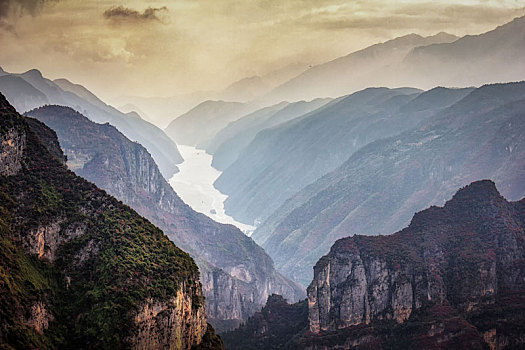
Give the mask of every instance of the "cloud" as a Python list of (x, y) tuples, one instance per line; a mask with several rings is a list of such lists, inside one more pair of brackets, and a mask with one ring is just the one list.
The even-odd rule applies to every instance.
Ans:
[(149, 21), (158, 21), (162, 22), (166, 19), (158, 15), (168, 12), (167, 7), (154, 8), (150, 7), (146, 8), (142, 13), (136, 10), (121, 6), (117, 7), (112, 7), (106, 10), (103, 14), (104, 18), (115, 21), (138, 21), (142, 22)]
[(60, 1), (58, 0), (0, 0), (0, 29), (4, 29), (10, 32), (15, 32), (15, 25), (17, 20), (24, 15), (28, 14), (32, 16), (38, 15), (46, 3)]
[(351, 29), (362, 30), (420, 30), (442, 30), (439, 28), (471, 27), (477, 24), (486, 26), (501, 23), (513, 17), (522, 16), (525, 12), (525, 7), (503, 7), (492, 4), (471, 6), (471, 5), (432, 2), (412, 3), (407, 3), (403, 5), (382, 4), (372, 1), (366, 5), (360, 4), (354, 5), (354, 7), (344, 6), (337, 7), (333, 6), (316, 8), (292, 20), (292, 24), (307, 26), (313, 29), (332, 30), (347, 30)]
[(43, 7), (45, 3), (59, 0), (0, 0), (0, 19), (4, 19), (10, 16), (15, 15), (22, 16), (20, 15), (27, 14), (34, 15), (38, 14)]
[(0, 26), (0, 62), (6, 70), (23, 71), (35, 67), (54, 78), (65, 76), (84, 84), (103, 96), (128, 95), (166, 95), (204, 90), (218, 89), (246, 76), (261, 75), (295, 62), (320, 63), (340, 57), (375, 43), (392, 39), (412, 32), (425, 36), (444, 31), (460, 36), (485, 32), (520, 15), (525, 15), (524, 0), (351, 0), (179, 0), (175, 1), (143, 0), (118, 1), (113, 0), (0, 0), (0, 20), (9, 19), (17, 31)]

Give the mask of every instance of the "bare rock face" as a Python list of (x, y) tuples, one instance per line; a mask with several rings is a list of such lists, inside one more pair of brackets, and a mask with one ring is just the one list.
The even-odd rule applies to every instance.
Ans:
[[(509, 291), (525, 291), (525, 217), (524, 212), (525, 200), (509, 203), (499, 194), (493, 182), (485, 180), (473, 183), (462, 189), (442, 208), (433, 207), (416, 214), (408, 228), (389, 236), (355, 236), (341, 239), (334, 244), (329, 254), (321, 258), (314, 268), (314, 278), (308, 289), (310, 331), (315, 333), (335, 331), (357, 325), (373, 324), (382, 321), (394, 321), (399, 324), (409, 319), (414, 312), (430, 305), (451, 307), (463, 315), (475, 315), (508, 295)], [(492, 346), (502, 341), (495, 329), (489, 328), (481, 334), (486, 342)], [(444, 331), (429, 329), (427, 336)]]
[(200, 285), (196, 285), (190, 288), (182, 283), (179, 287), (176, 297), (172, 297), (167, 301), (154, 300), (150, 298), (145, 301), (140, 307), (134, 319), (137, 328), (137, 332), (132, 338), (130, 342), (133, 346), (133, 349), (189, 349), (196, 344), (200, 344), (207, 328), (206, 319), (206, 315), (202, 307), (196, 307), (191, 295), (203, 297), (200, 291)]
[(45, 330), (49, 329), (49, 325), (54, 319), (52, 314), (49, 310), (47, 305), (43, 301), (39, 301), (32, 304), (30, 310), (30, 317), (26, 321), (26, 325), (32, 328), (40, 334), (43, 334)]
[(24, 134), (19, 132), (14, 128), (10, 128), (7, 132), (3, 133), (0, 137), (0, 175), (8, 176), (16, 174), (21, 168), (21, 162), (26, 140)]

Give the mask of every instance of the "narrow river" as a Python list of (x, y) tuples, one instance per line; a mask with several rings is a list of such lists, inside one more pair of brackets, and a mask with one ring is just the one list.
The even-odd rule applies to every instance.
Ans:
[(183, 164), (177, 165), (180, 171), (171, 178), (169, 182), (172, 187), (185, 203), (191, 206), (193, 209), (206, 215), (218, 222), (232, 224), (236, 226), (247, 235), (251, 235), (255, 227), (238, 222), (233, 218), (225, 213), (223, 204), (227, 197), (216, 189), (213, 185), (214, 181), (220, 176), (221, 172), (211, 166), (212, 160), (212, 156), (208, 154), (204, 151), (190, 146), (178, 145), (178, 148), (184, 160)]

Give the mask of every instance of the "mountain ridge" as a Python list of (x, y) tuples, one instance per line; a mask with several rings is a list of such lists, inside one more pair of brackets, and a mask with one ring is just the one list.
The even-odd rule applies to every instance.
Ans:
[(289, 305), (281, 298), (273, 296), (263, 310), (252, 317), (240, 328), (225, 334), (225, 344), (230, 349), (260, 349), (262, 343), (265, 349), (414, 349), (517, 349), (523, 347), (525, 296), (525, 266), (522, 259), (525, 254), (525, 198), (515, 202), (509, 202), (501, 196), (492, 180), (479, 180), (462, 187), (441, 207), (432, 206), (415, 214), (409, 225), (396, 233), (377, 236), (356, 235), (339, 239), (332, 246), (329, 253), (319, 259), (315, 266), (315, 275), (308, 289), (308, 301)]
[(525, 196), (525, 188), (521, 179), (524, 172), (520, 155), (522, 151), (523, 117), (525, 82), (489, 85), (473, 90), (461, 100), (414, 128), (397, 135), (368, 144), (357, 151), (337, 169), (304, 188), (289, 199), (264, 223), (251, 235), (273, 258), (279, 270), (304, 282), (309, 279), (311, 262), (325, 254), (329, 246), (339, 238), (355, 233), (366, 232), (376, 234), (395, 231), (407, 224), (413, 213), (431, 205), (440, 204), (458, 188), (480, 178), (490, 178), (497, 182), (505, 196), (512, 200)]
[(285, 295), (292, 301), (305, 296), (303, 289), (277, 273), (273, 266), (273, 262), (263, 250), (234, 226), (217, 223), (203, 214), (194, 211), (182, 201), (160, 173), (153, 159), (141, 145), (130, 141), (110, 124), (96, 124), (72, 109), (58, 106), (47, 106), (28, 112), (28, 116), (36, 118), (56, 131), (62, 147), (68, 158), (68, 167), (132, 207), (163, 230), (170, 239), (194, 257), (200, 269), (209, 322), (220, 332), (234, 326), (246, 319), (261, 307), (266, 300), (268, 294), (273, 292)]
[[(62, 90), (60, 86), (44, 77), (40, 71), (33, 69), (24, 73), (18, 74), (7, 73), (8, 76), (19, 77), (46, 96), (46, 101), (34, 101), (28, 105), (25, 100), (25, 93), (16, 94), (3, 90), (4, 93), (11, 97), (10, 102), (22, 112), (47, 104), (54, 104), (65, 105), (81, 111), (94, 121), (103, 122), (110, 122), (131, 139), (139, 142), (149, 150), (159, 165), (164, 176), (168, 178), (179, 170), (176, 165), (183, 161), (175, 143), (161, 130), (152, 124), (134, 116), (127, 115), (106, 104), (82, 86), (71, 83), (67, 84), (62, 81), (62, 85), (67, 86), (69, 91)], [(86, 95), (91, 99), (89, 101), (76, 94), (80, 89), (80, 95)], [(0, 79), (5, 79), (7, 75), (3, 75)], [(5, 84), (4, 89), (9, 88)]]
[(158, 350), (176, 342), (180, 348), (188, 349), (201, 343), (203, 338), (216, 338), (211, 327), (207, 328), (198, 268), (191, 257), (173, 244), (160, 230), (127, 206), (67, 169), (54, 132), (40, 123), (34, 124), (37, 134), (32, 131), (24, 120), (0, 93), (0, 213), (0, 290), (0, 343), (8, 348), (40, 348), (101, 347), (105, 348), (144, 347)]
[[(351, 93), (369, 86), (385, 86), (390, 87), (411, 86), (427, 90), (437, 85), (452, 86), (479, 86), (490, 83), (515, 81), (525, 79), (525, 66), (521, 61), (525, 39), (525, 16), (517, 18), (490, 31), (477, 35), (469, 35), (459, 38), (454, 38), (437, 34), (431, 38), (445, 41), (441, 43), (431, 41), (415, 43), (409, 41), (421, 36), (415, 35), (393, 39), (381, 44), (376, 44), (364, 49), (314, 67), (276, 88), (265, 97), (267, 101), (307, 99), (324, 96), (333, 97)], [(392, 50), (391, 46), (397, 42), (405, 45), (403, 50)]]

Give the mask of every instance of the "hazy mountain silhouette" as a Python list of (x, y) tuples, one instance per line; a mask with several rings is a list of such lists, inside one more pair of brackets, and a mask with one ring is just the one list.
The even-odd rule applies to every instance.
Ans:
[(194, 146), (204, 149), (212, 138), (223, 128), (231, 122), (239, 118), (250, 111), (250, 107), (245, 104), (237, 102), (213, 101), (209, 100), (202, 103), (172, 121), (165, 130), (166, 134), (179, 144)]
[[(471, 90), (467, 89), (451, 90), (447, 93), (437, 89), (428, 92), (416, 99), (420, 91), (413, 89), (370, 88), (335, 100), (305, 115), (288, 122), (260, 132), (255, 138), (240, 154), (236, 161), (224, 171), (214, 184), (218, 189), (229, 196), (225, 203), (226, 211), (238, 220), (252, 223), (256, 220), (263, 221), (287, 199), (305, 186), (337, 167), (347, 160), (350, 155), (361, 147), (373, 141), (400, 133), (411, 128), (440, 109), (446, 107), (465, 96)], [(430, 106), (424, 108), (424, 99)]]
[[(148, 115), (148, 119), (160, 127), (164, 128), (171, 122), (174, 115), (181, 115), (203, 102), (210, 100), (217, 100), (241, 102), (249, 102), (260, 98), (274, 88), (305, 71), (309, 65), (305, 63), (294, 63), (260, 76), (252, 76), (241, 79), (232, 83), (222, 90), (212, 91), (199, 91), (187, 94), (176, 95), (168, 97), (150, 97), (124, 96), (113, 99), (111, 102), (116, 105), (120, 105), (133, 104)], [(258, 104), (261, 108), (266, 103), (260, 103)]]
[(525, 16), (516, 19), (489, 32), (479, 35), (470, 35), (463, 37), (452, 43), (430, 45), (416, 48), (407, 55), (400, 66), (394, 79), (404, 79), (403, 83), (424, 88), (438, 85), (453, 86), (466, 86), (473, 85), (477, 86), (488, 83), (507, 82), (517, 81), (525, 79), (525, 20)]
[(402, 84), (384, 84), (381, 69), (395, 69), (396, 65), (400, 63), (410, 51), (416, 47), (435, 43), (455, 41), (457, 37), (444, 33), (440, 33), (433, 36), (425, 37), (415, 34), (410, 34), (382, 43), (376, 44), (338, 59), (312, 67), (303, 73), (278, 87), (262, 99), (271, 101), (278, 100), (293, 101), (303, 99), (310, 99), (318, 97), (337, 97), (372, 86), (413, 86)]
[(330, 99), (317, 99), (309, 102), (302, 101), (290, 104), (285, 102), (258, 110), (239, 119), (229, 124), (223, 129), (210, 141), (206, 151), (213, 156), (212, 166), (220, 170), (224, 170), (236, 160), (238, 156), (250, 143), (260, 131), (267, 129), (296, 118), (320, 107), (330, 101)]
[[(0, 77), (3, 81), (13, 77), (20, 78), (33, 87), (33, 90), (18, 80), (16, 84), (12, 83), (1, 85), (0, 91), (5, 94), (11, 104), (18, 108), (19, 112), (24, 112), (28, 110), (48, 103), (68, 106), (82, 113), (92, 120), (101, 123), (108, 122), (115, 126), (130, 139), (138, 142), (146, 147), (156, 161), (163, 175), (168, 178), (178, 171), (177, 164), (183, 161), (174, 142), (157, 127), (145, 121), (136, 115), (127, 115), (106, 104), (84, 87), (70, 82), (64, 79), (60, 79), (56, 82), (44, 78), (39, 70), (33, 69), (21, 74), (10, 74)], [(45, 101), (41, 96), (37, 91), (45, 96)]]
[(141, 110), (141, 109), (136, 106), (132, 104), (129, 103), (118, 107), (118, 110), (122, 112), (127, 114), (133, 112), (137, 113), (142, 119), (152, 122), (147, 114)]
[(413, 34), (375, 45), (329, 62), (315, 66), (275, 89), (266, 96), (265, 100), (272, 101), (307, 99), (326, 96), (336, 97), (371, 86), (385, 86), (389, 87), (408, 86), (426, 89), (436, 86), (479, 86), (486, 83), (507, 82), (525, 79), (525, 17), (520, 17), (489, 32), (479, 35), (463, 37), (459, 39), (445, 33), (426, 38)]
[(45, 104), (49, 103), (47, 96), (20, 77), (9, 75), (4, 75), (0, 77), (0, 91), (2, 91), (8, 101), (12, 101), (12, 105), (19, 111), (23, 112)]

